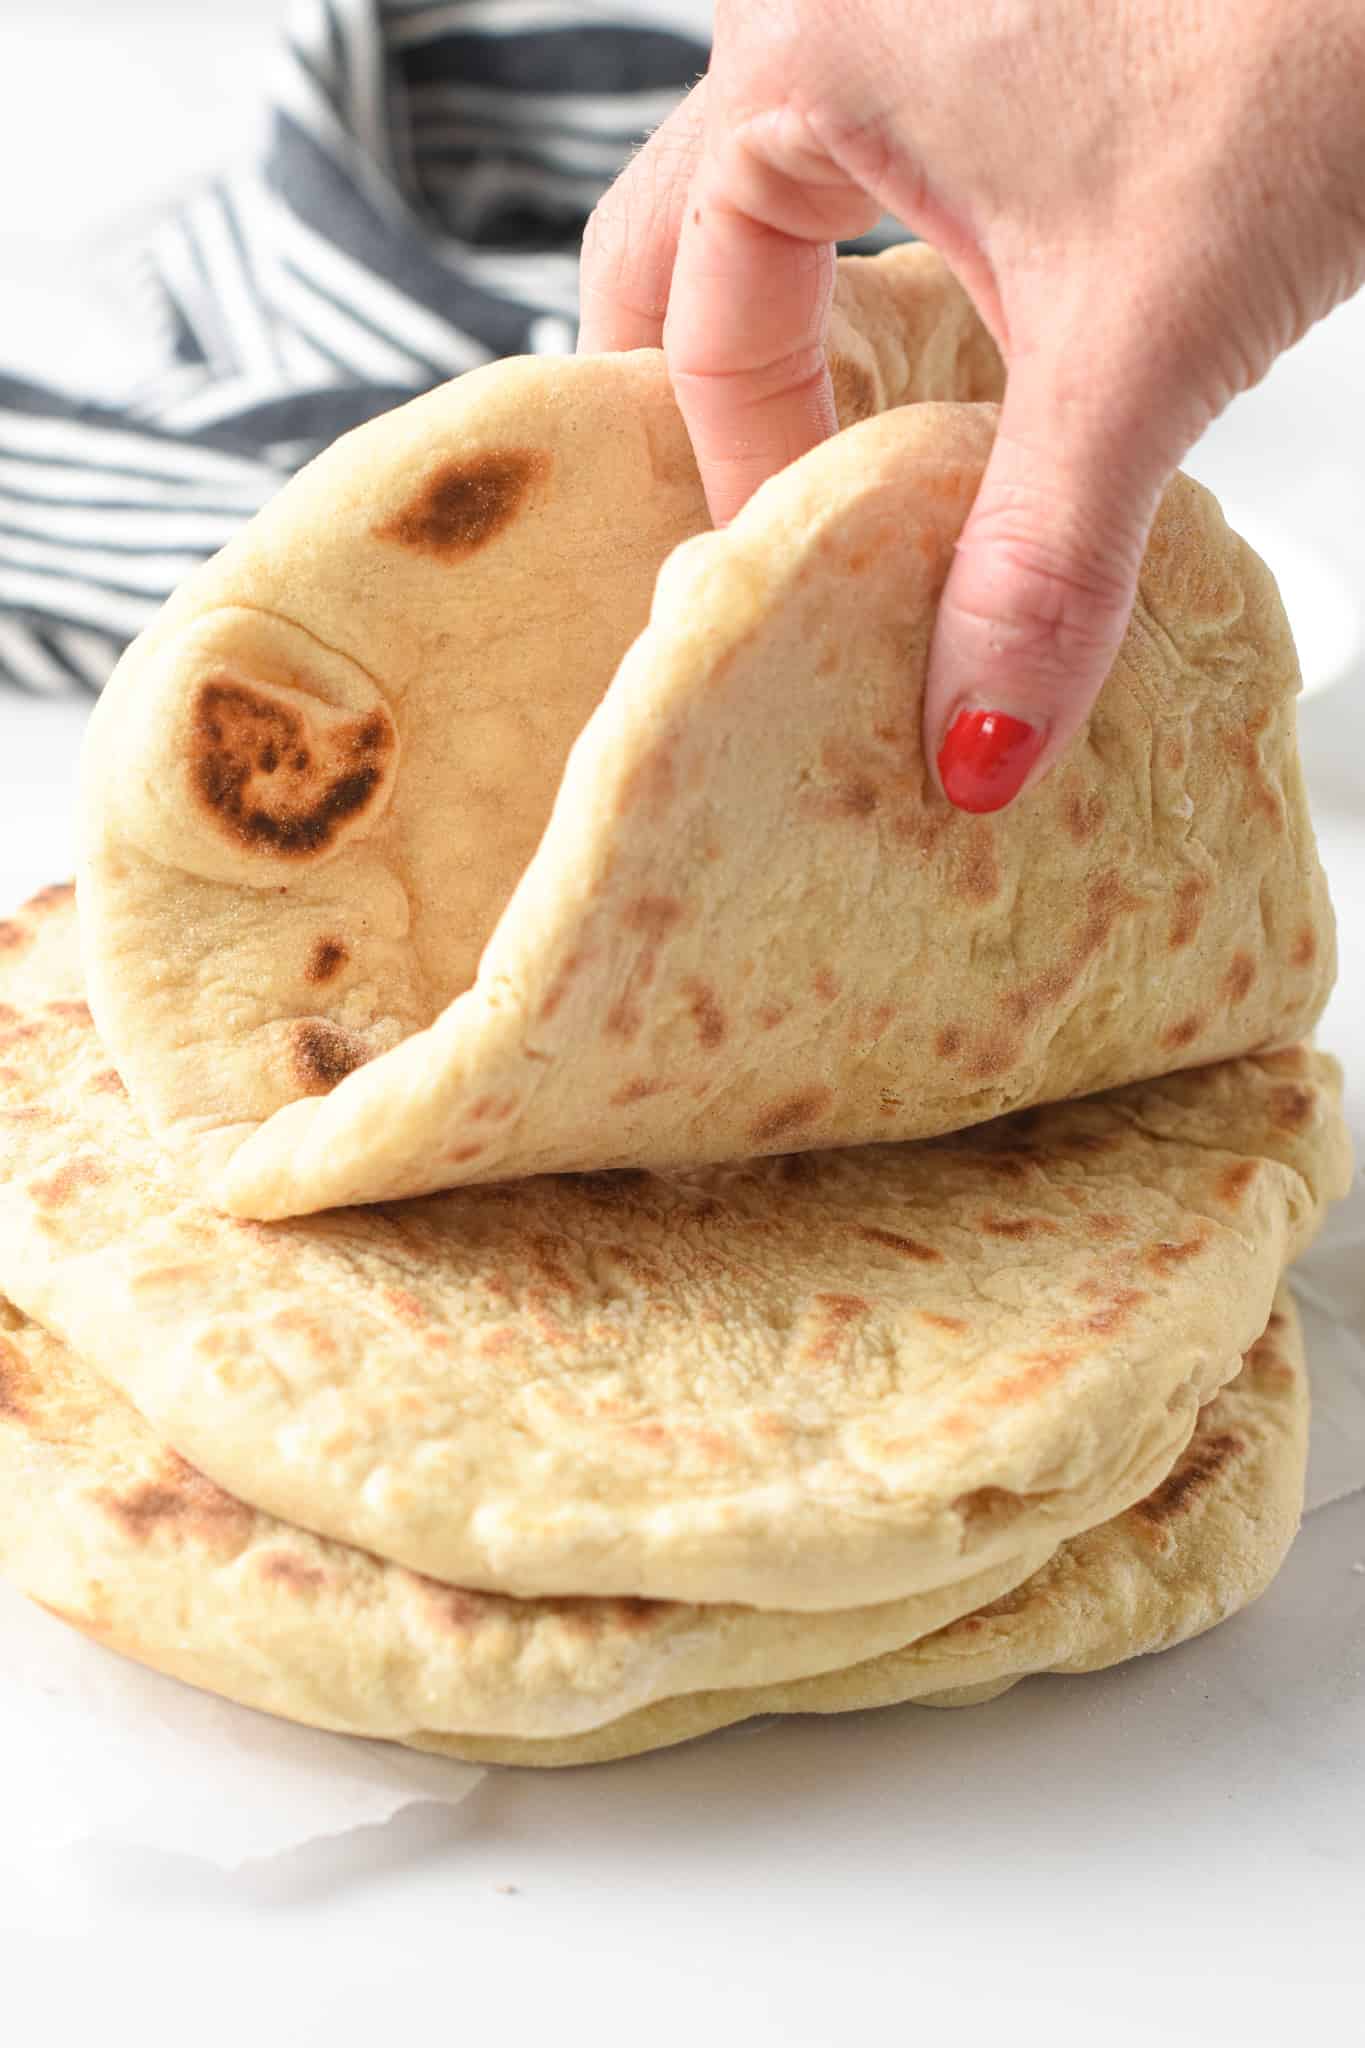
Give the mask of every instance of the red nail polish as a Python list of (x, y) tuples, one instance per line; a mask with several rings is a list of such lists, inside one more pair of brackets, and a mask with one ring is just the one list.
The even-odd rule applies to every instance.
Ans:
[(939, 775), (947, 798), (960, 810), (977, 814), (999, 811), (1014, 799), (1042, 750), (1046, 732), (1024, 721), (999, 711), (963, 710), (956, 716), (945, 737), (938, 756)]

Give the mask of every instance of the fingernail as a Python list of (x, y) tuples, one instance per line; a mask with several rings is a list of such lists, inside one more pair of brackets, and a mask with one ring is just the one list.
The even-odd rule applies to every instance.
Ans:
[(1040, 754), (1046, 737), (1044, 729), (999, 711), (963, 710), (955, 717), (943, 741), (938, 757), (939, 778), (950, 802), (961, 811), (989, 814), (1003, 808), (1015, 798)]

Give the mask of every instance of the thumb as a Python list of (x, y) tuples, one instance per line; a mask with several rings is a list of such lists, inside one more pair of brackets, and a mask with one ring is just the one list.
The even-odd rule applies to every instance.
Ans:
[(1131, 613), (1146, 540), (1171, 463), (1159, 458), (1148, 414), (1133, 405), (1134, 382), (1120, 383), (1129, 401), (1107, 410), (1104, 391), (1067, 392), (1064, 372), (1054, 357), (1013, 363), (994, 447), (942, 594), (930, 656), (925, 703), (925, 745), (946, 797), (960, 809), (978, 812), (1001, 810), (1050, 768), (1087, 717), (1121, 644)]

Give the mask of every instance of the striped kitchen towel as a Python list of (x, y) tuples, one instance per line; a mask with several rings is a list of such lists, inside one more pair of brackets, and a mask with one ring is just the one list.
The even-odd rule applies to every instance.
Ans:
[(661, 120), (706, 64), (707, 0), (308, 0), (291, 11), (276, 71), (265, 161), (215, 181), (121, 253), (155, 333), (155, 373), (99, 400), (0, 372), (0, 678), (34, 690), (101, 686), (121, 650), (188, 571), (221, 544), (301, 463), (347, 428), (495, 355), (571, 349), (577, 307), (577, 249), (587, 215), (634, 145)]

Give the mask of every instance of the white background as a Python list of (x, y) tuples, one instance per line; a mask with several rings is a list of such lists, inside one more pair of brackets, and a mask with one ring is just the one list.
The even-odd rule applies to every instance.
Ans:
[[(0, 1985), (9, 2027), (45, 2041), (227, 2042), (367, 2044), (411, 2038), (552, 2043), (857, 2043), (867, 2038), (1285, 2043), (1360, 2039), (1365, 2008), (1365, 1570), (1365, 1495), (1314, 1515), (1281, 1579), (1255, 1612), (1205, 1642), (1095, 1679), (1035, 1681), (987, 1709), (952, 1716), (915, 1710), (739, 1733), (607, 1771), (491, 1774), (461, 1809), (417, 1808), (384, 1829), (310, 1847), (234, 1878), (183, 1860), (99, 1846), (0, 1880)], [(273, 0), (30, 5), (0, 0), (0, 360), (59, 365), (90, 346), (82, 308), (104, 228), (183, 186), (188, 172), (247, 144), (277, 10)], [(1243, 507), (1317, 550), (1353, 592), (1365, 588), (1365, 305), (1338, 313), (1217, 428), (1190, 465)], [(1343, 977), (1324, 1036), (1347, 1050), (1365, 1033), (1365, 675), (1304, 707), (1304, 735), (1322, 837), (1343, 919)], [(80, 709), (0, 699), (0, 885), (6, 899), (69, 868), (68, 791)]]

